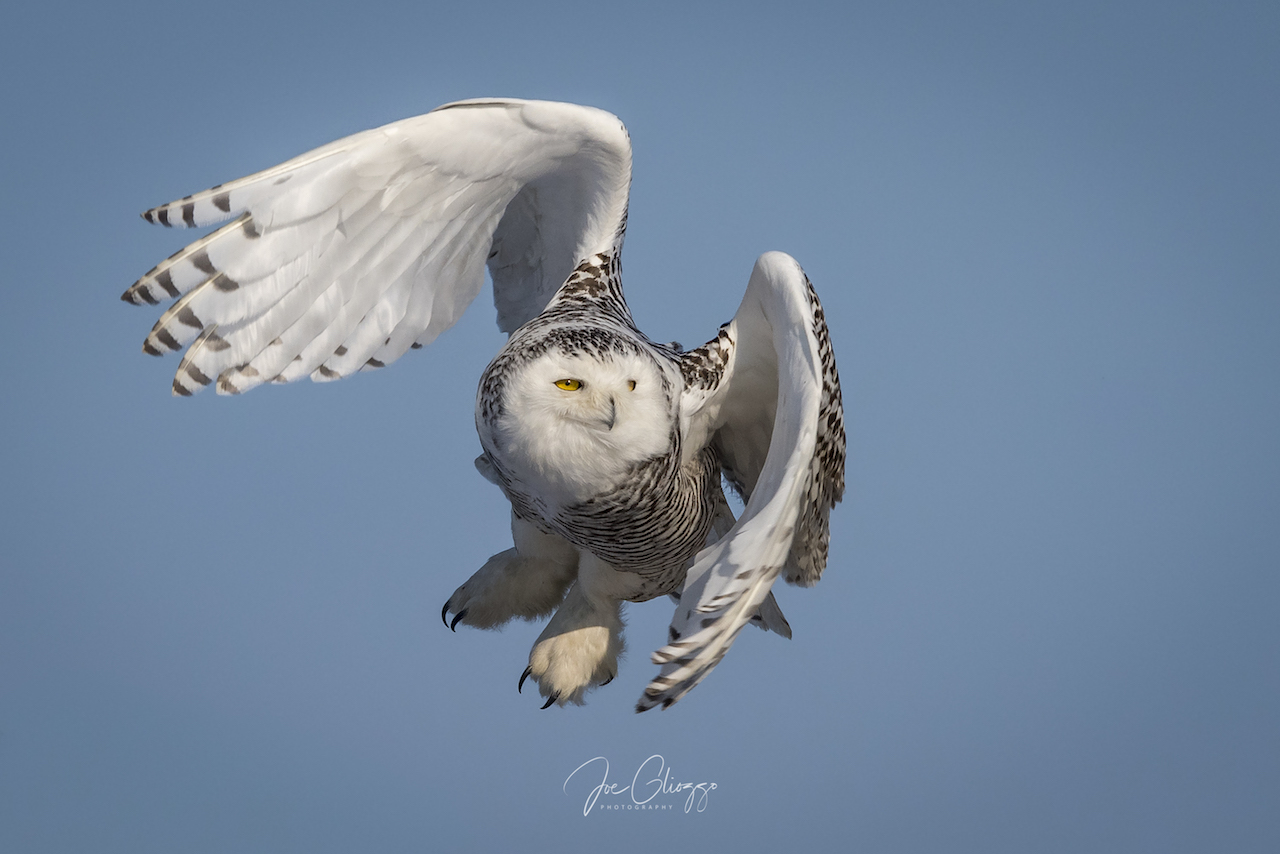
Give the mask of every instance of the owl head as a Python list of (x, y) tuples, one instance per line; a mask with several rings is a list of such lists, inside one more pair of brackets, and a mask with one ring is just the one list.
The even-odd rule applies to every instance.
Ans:
[(653, 355), (638, 347), (576, 348), (553, 346), (526, 360), (510, 365), (509, 374), (500, 385), (501, 400), (492, 424), (478, 424), (484, 444), (506, 472), (559, 503), (573, 503), (606, 493), (621, 483), (636, 464), (670, 451), (678, 413), (672, 366), (662, 365)]

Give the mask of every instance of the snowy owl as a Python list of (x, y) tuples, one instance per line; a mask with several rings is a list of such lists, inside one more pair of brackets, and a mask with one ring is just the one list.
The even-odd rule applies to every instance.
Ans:
[[(326, 381), (384, 366), (450, 328), (479, 291), (488, 265), (500, 329), (510, 337), (480, 378), (474, 415), (482, 449), (475, 466), (510, 499), (514, 547), (495, 555), (451, 595), (441, 613), (449, 624), (485, 628), (552, 615), (532, 649), (517, 688), (531, 678), (549, 705), (581, 704), (585, 693), (614, 679), (623, 646), (621, 604), (669, 595), (678, 602), (665, 645), (651, 656), (661, 670), (641, 695), (637, 711), (673, 704), (707, 676), (748, 622), (790, 638), (790, 629), (770, 591), (778, 575), (805, 587), (818, 581), (827, 561), (829, 511), (842, 497), (845, 443), (839, 380), (822, 308), (805, 274), (791, 256), (772, 251), (758, 258), (738, 312), (707, 344), (685, 352), (676, 344), (655, 344), (635, 327), (621, 288), (619, 257), (625, 231), (632, 159), (629, 136), (617, 117), (594, 108), (551, 102), (486, 99), (464, 101), (336, 141), (272, 168), (147, 211), (147, 222), (194, 227), (232, 220), (168, 258), (128, 288), (121, 298), (138, 306), (175, 298), (142, 344), (151, 356), (185, 349), (171, 388), (185, 397), (213, 383), (220, 394), (239, 394), (265, 382)], [(725, 480), (745, 501), (736, 521), (722, 490)]]

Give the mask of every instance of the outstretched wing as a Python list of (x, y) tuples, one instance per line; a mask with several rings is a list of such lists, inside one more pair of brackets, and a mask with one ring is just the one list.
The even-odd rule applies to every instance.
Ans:
[(174, 394), (188, 395), (216, 380), (219, 393), (239, 393), (267, 381), (329, 380), (390, 363), (410, 348), (425, 345), (454, 323), (481, 288), (486, 261), (493, 279), (499, 327), (508, 333), (538, 314), (582, 257), (621, 247), (632, 163), (628, 135), (618, 118), (597, 109), (561, 103), (489, 99), (460, 102), (331, 143), (273, 168), (145, 212), (143, 218), (169, 226), (197, 227), (235, 219), (162, 262), (128, 289), (121, 298), (138, 305), (176, 298), (145, 340), (144, 351), (155, 356), (187, 347), (173, 384)]
[(756, 615), (780, 572), (791, 582), (807, 586), (817, 582), (827, 562), (828, 513), (843, 495), (845, 440), (838, 375), (822, 308), (812, 287), (796, 260), (783, 253), (770, 251), (757, 260), (739, 311), (711, 342), (682, 356), (686, 387), (682, 405), (685, 433), (693, 443), (712, 443), (720, 453), (724, 474), (746, 499), (745, 512), (726, 536), (700, 553), (690, 571), (670, 631), (671, 642), (651, 656), (663, 669), (642, 694), (636, 711), (673, 704), (703, 679), (723, 657), (741, 629)]

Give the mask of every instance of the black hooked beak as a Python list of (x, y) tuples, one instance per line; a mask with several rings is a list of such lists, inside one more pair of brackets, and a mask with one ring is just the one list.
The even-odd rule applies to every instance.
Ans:
[(611, 431), (616, 423), (616, 403), (615, 399), (611, 397), (610, 400), (610, 412), (606, 422), (607, 429)]

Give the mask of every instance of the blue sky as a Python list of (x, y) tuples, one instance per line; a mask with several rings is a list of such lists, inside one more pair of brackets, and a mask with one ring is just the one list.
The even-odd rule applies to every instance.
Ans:
[[(0, 466), (0, 850), (42, 852), (548, 850), (1169, 851), (1273, 851), (1280, 842), (1280, 453), (1280, 110), (1280, 13), (1265, 3), (954, 3), (719, 5), (221, 3), (31, 4), (8, 11), (0, 42), (5, 312), (0, 313)], [(632, 713), (671, 611), (657, 602), (628, 609), (628, 654), (618, 678), (581, 708), (545, 711), (514, 689), (538, 626), (449, 633), (438, 622), (440, 604), (509, 537), (502, 497), (472, 470), (474, 383), (500, 343), (486, 291), (454, 330), (385, 371), (335, 384), (264, 389), (238, 399), (169, 397), (176, 359), (152, 360), (138, 350), (157, 313), (119, 303), (119, 292), (190, 236), (146, 225), (140, 210), (276, 163), (326, 141), (461, 98), (494, 95), (570, 100), (609, 109), (627, 122), (636, 154), (624, 282), (638, 323), (656, 339), (700, 343), (734, 312), (756, 256), (778, 248), (799, 258), (823, 298), (843, 381), (850, 444), (849, 493), (834, 515), (831, 565), (818, 588), (778, 590), (794, 639), (748, 632), (705, 684), (668, 712)], [(603, 755), (620, 786), (658, 754), (675, 782), (716, 783), (701, 813), (664, 794), (669, 810), (593, 810), (575, 767)]]

